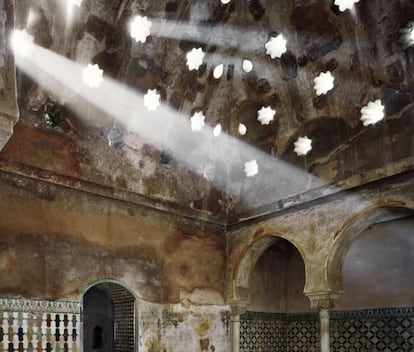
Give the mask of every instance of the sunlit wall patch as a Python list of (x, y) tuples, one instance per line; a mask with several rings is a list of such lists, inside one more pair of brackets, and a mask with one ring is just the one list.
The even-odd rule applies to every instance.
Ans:
[(326, 71), (328, 72), (321, 72), (319, 76), (314, 79), (314, 88), (318, 96), (327, 94), (328, 92), (334, 88), (334, 78), (330, 71)]
[(269, 41), (265, 44), (266, 52), (266, 54), (270, 56), (272, 59), (279, 58), (287, 51), (287, 45), (286, 47), (287, 42), (283, 35), (281, 34), (280, 34), (276, 37), (271, 37)]
[(244, 171), (247, 177), (252, 177), (258, 174), (259, 167), (256, 160), (255, 159), (250, 161), (245, 162), (244, 167)]
[(299, 156), (303, 156), (308, 154), (308, 153), (312, 148), (312, 140), (306, 136), (304, 137), (299, 137), (294, 144), (294, 152)]
[(361, 0), (335, 0), (334, 4), (340, 8), (338, 9), (342, 12), (346, 11), (347, 10), (352, 10), (355, 4), (359, 2)]
[(365, 106), (361, 109), (361, 122), (362, 120), (364, 126), (373, 125), (380, 121), (380, 120), (384, 119), (385, 116), (384, 107), (382, 104), (381, 100), (377, 99), (376, 101), (370, 102)]
[(195, 112), (191, 118), (191, 128), (193, 132), (200, 132), (203, 128), (205, 124), (205, 117), (202, 111), (198, 111), (200, 112)]
[(33, 44), (34, 40), (33, 36), (28, 33), (26, 29), (14, 29), (12, 32), (10, 39), (10, 42), (12, 49), (16, 55), (23, 57), (27, 56), (32, 52), (33, 48)]
[(189, 70), (198, 70), (201, 65), (203, 64), (203, 60), (205, 55), (201, 47), (196, 49), (194, 47), (186, 56), (187, 61), (186, 63), (188, 67)]
[(82, 75), (83, 81), (85, 84), (91, 88), (95, 88), (100, 86), (103, 81), (103, 70), (101, 70), (97, 64), (92, 65), (88, 64), (86, 68), (83, 69)]
[(263, 107), (258, 111), (258, 115), (257, 119), (262, 125), (266, 125), (270, 124), (271, 120), (272, 122), (276, 113), (276, 110), (272, 109), (271, 107), (267, 106), (268, 107)]
[(147, 17), (143, 17), (138, 15), (131, 21), (130, 26), (130, 34), (133, 39), (137, 42), (145, 43), (147, 38), (150, 34), (150, 30), (152, 25), (151, 21), (148, 20)]
[(144, 96), (144, 106), (150, 111), (154, 111), (159, 107), (160, 103), (160, 96), (155, 89), (153, 90), (149, 89), (147, 92)]

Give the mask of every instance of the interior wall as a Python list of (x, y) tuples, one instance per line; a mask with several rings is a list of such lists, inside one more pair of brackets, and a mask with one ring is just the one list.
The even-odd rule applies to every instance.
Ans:
[[(223, 304), (225, 257), (225, 241), (220, 227), (155, 211), (126, 202), (121, 202), (27, 178), (0, 172), (0, 274), (1, 278), (0, 297), (17, 296), (55, 300), (78, 300), (83, 289), (97, 280), (111, 278), (123, 283), (139, 296), (149, 301), (179, 303), (184, 296), (201, 303)], [(189, 294), (195, 291), (200, 292), (196, 297)]]
[(303, 312), (310, 310), (309, 302), (303, 292), (305, 281), (305, 269), (303, 261), (300, 254), (290, 242), (281, 239), (266, 250), (258, 260), (252, 273), (250, 278), (251, 282), (250, 286), (251, 290), (251, 302), (248, 310), (258, 312), (280, 313)]
[(343, 269), (343, 297), (335, 309), (357, 309), (403, 307), (414, 307), (414, 217), (407, 218), (374, 225), (369, 229), (363, 232), (351, 246), (345, 258)]

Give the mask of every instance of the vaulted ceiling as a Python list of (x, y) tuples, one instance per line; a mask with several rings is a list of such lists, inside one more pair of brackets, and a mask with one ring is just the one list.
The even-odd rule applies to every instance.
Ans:
[[(91, 104), (80, 94), (49, 86), (18, 66), (18, 93), (20, 117), (12, 137), (0, 153), (3, 169), (153, 207), (173, 209), (180, 213), (222, 223), (232, 222), (289, 207), (412, 169), (414, 158), (414, 47), (405, 47), (401, 40), (401, 32), (414, 18), (414, 3), (410, 0), (360, 0), (352, 10), (340, 11), (333, 1), (265, 0), (233, 0), (224, 5), (220, 0), (185, 1), (107, 0), (85, 0), (70, 7), (72, 15), (68, 18), (68, 4), (60, 0), (19, 0), (16, 4), (16, 28), (26, 28), (38, 46), (81, 65), (97, 64), (108, 78), (138, 97), (153, 89), (159, 95), (163, 109), (145, 117), (144, 124), (153, 127), (150, 134), (140, 135), (140, 128), (131, 130), (126, 122), (134, 119), (133, 113), (123, 107), (122, 90), (114, 90), (110, 97), (127, 119), (120, 121), (97, 104)], [(136, 16), (145, 16), (152, 23), (150, 34), (143, 43), (130, 37), (130, 22)], [(384, 106), (384, 119), (365, 126), (361, 118), (363, 108), (374, 101)], [(328, 70), (334, 79), (334, 87), (325, 94), (317, 95), (314, 79)], [(286, 50), (281, 57), (272, 58), (266, 51), (267, 43), (281, 34), (286, 41)], [(62, 111), (63, 121), (53, 128), (44, 121), (46, 104), (52, 104)], [(205, 54), (200, 68), (189, 70), (186, 54), (199, 47)], [(295, 154), (295, 144), (301, 136), (311, 140), (312, 149), (305, 155)], [(191, 130), (191, 116), (201, 112), (206, 117), (202, 133)], [(258, 121), (258, 113), (264, 106), (276, 111), (267, 125)], [(123, 141), (114, 147), (107, 142), (117, 132)], [(244, 168), (254, 161), (258, 168), (251, 174)], [(223, 132), (216, 137), (212, 131), (219, 123)], [(242, 63), (253, 65), (251, 72)]]

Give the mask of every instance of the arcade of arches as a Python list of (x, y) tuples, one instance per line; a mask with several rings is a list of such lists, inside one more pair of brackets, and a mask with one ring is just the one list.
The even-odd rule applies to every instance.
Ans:
[[(358, 11), (342, 13), (332, 1), (255, 0), (251, 1), (201, 1), (85, 0), (74, 6), (72, 29), (64, 27), (65, 12), (56, 0), (3, 0), (0, 9), (0, 352), (257, 352), (363, 352), (414, 352), (414, 48), (403, 48), (397, 43), (400, 29), (414, 16), (413, 1), (363, 0), (356, 4)], [(190, 162), (202, 157), (203, 136), (185, 139), (188, 154), (178, 156), (173, 150), (136, 138), (122, 127), (123, 143), (115, 144), (108, 133), (116, 124), (107, 117), (95, 124), (82, 118), (106, 114), (96, 106), (74, 109), (83, 100), (71, 95), (64, 102), (18, 68), (6, 40), (15, 26), (27, 23), (29, 6), (39, 15), (29, 27), (38, 46), (80, 63), (87, 59), (105, 69), (105, 74), (140, 93), (157, 88), (163, 104), (186, 117), (199, 110), (206, 112), (206, 125), (215, 126), (220, 120), (223, 135), (207, 141), (212, 149), (224, 134), (230, 136), (228, 148), (217, 153), (230, 160), (200, 173)], [(250, 75), (238, 66), (238, 48), (225, 46), (225, 29), (245, 27), (241, 35), (231, 31), (232, 43), (238, 40), (253, 46), (268, 26), (289, 28), (289, 52), (274, 61), (261, 49), (242, 53), (258, 64)], [(200, 46), (208, 54), (198, 72), (188, 70), (184, 59), (194, 42), (178, 30), (183, 21), (212, 28)], [(161, 35), (151, 35), (146, 43), (132, 43), (124, 32), (131, 15), (139, 11), (149, 17), (162, 16)], [(386, 105), (387, 119), (365, 129), (358, 116), (361, 106), (379, 95)], [(337, 78), (332, 95), (316, 98), (312, 84), (315, 74), (329, 68)], [(250, 178), (243, 170), (245, 146), (257, 151), (258, 174)], [(257, 107), (275, 104), (278, 118), (266, 126), (257, 122)], [(306, 133), (313, 141), (313, 151), (299, 158), (292, 150), (295, 140)], [(51, 103), (60, 107), (63, 118), (54, 126), (43, 119)], [(153, 132), (176, 141), (177, 130), (166, 117), (165, 130)], [(227, 57), (224, 76), (214, 78), (215, 58)], [(241, 122), (247, 130), (247, 135), (237, 132)], [(167, 23), (175, 24), (168, 39)], [(256, 40), (245, 40), (250, 29)], [(367, 25), (354, 25), (358, 18)]]

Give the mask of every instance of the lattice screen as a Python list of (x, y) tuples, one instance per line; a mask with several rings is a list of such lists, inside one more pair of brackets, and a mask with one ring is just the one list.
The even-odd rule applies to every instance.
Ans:
[(79, 341), (80, 305), (76, 302), (52, 302), (32, 300), (4, 299), (0, 299), (0, 352), (39, 352), (43, 351), (50, 352), (75, 352), (79, 350)]

